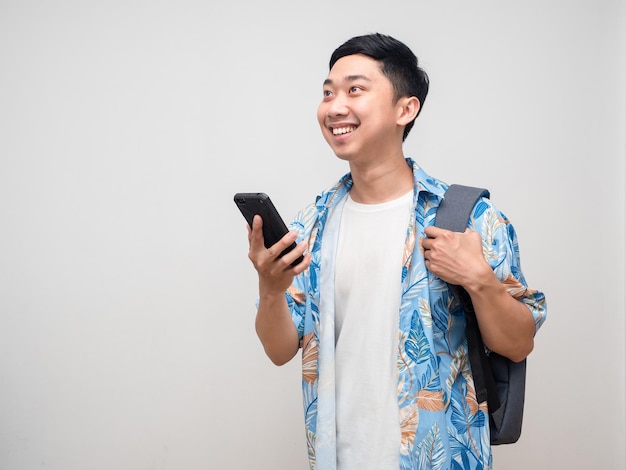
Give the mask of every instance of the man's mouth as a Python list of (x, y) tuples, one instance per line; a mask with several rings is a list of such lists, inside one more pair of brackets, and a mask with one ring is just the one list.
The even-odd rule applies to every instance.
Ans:
[(332, 128), (332, 131), (333, 135), (341, 135), (349, 133), (354, 131), (358, 127), (354, 126), (348, 126), (344, 127), (336, 127)]

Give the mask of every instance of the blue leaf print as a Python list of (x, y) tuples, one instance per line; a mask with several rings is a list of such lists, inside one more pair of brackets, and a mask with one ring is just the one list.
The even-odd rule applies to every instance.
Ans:
[(427, 219), (436, 215), (436, 212), (438, 207), (432, 207), (428, 209), (425, 214), (425, 219)]
[(468, 452), (463, 452), (460, 454), (462, 461), (463, 467), (464, 469), (468, 469), (470, 468), (470, 464), (469, 459)]
[(308, 272), (309, 274), (309, 282), (313, 289), (317, 290), (318, 286), (318, 279), (317, 277), (319, 269), (319, 265), (316, 261), (312, 261)]
[(437, 330), (443, 332), (447, 331), (448, 327), (448, 313), (446, 307), (444, 303), (444, 297), (440, 295), (437, 299), (433, 305), (432, 304), (431, 312), (433, 323)]
[(445, 467), (447, 457), (440, 433), (439, 427), (435, 422), (435, 424), (426, 437), (420, 443), (418, 452), (420, 463), (419, 469), (443, 470)]
[(423, 363), (429, 361), (430, 357), (430, 349), (428, 341), (423, 331), (418, 311), (414, 310), (411, 320), (411, 326), (405, 344), (405, 350), (410, 359), (416, 363)]
[(512, 240), (515, 240), (517, 236), (514, 228), (512, 224), (507, 224), (506, 228), (508, 237)]
[(438, 383), (434, 384), (432, 378), (433, 380), (433, 371), (431, 366), (429, 365), (416, 383), (415, 385), (416, 389), (420, 390), (439, 391)]
[[(483, 470), (484, 466), (480, 460), (480, 456), (476, 456), (476, 446), (472, 441), (472, 437), (466, 431), (464, 434), (450, 434), (450, 441), (449, 441), (452, 459), (452, 468), (456, 469), (471, 470)], [(454, 433), (454, 431), (450, 429), (450, 433)]]
[(474, 212), (474, 217), (475, 219), (480, 218), (480, 217), (485, 211), (489, 206), (485, 201), (481, 199), (477, 204), (475, 209)]
[(456, 429), (459, 434), (467, 433), (468, 429), (472, 427), (484, 427), (485, 423), (485, 415), (482, 411), (472, 415), (455, 401), (452, 402), (452, 415), (450, 421)]

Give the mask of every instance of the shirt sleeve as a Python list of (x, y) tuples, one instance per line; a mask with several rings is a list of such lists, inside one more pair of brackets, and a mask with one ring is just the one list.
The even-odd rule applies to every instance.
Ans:
[[(308, 270), (295, 277), (292, 284), (285, 293), (287, 302), (293, 322), (298, 332), (299, 339), (302, 340), (303, 336), (308, 333), (306, 325), (307, 312), (311, 309), (311, 303), (309, 297), (309, 292), (311, 289), (311, 271), (314, 270), (314, 266), (310, 266)], [(310, 240), (312, 231), (317, 219), (317, 213), (314, 205), (310, 205), (298, 213), (289, 226), (289, 230), (297, 233), (297, 243), (305, 240), (309, 240), (309, 251), (313, 251)]]
[(519, 248), (517, 236), (513, 226), (505, 215), (492, 205), (490, 200), (484, 198), (476, 204), (470, 220), (470, 228), (481, 234), (483, 246), (483, 254), (493, 270), (496, 276), (512, 296), (525, 304), (533, 314), (536, 332), (546, 320), (547, 308), (545, 296), (541, 291), (529, 288), (521, 268)]

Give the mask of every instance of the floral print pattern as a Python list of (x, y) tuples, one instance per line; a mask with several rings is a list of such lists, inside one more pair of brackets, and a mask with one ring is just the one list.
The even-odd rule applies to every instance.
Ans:
[[(397, 364), (399, 417), (401, 436), (398, 449), (401, 469), (454, 469), (473, 470), (490, 469), (492, 465), (488, 418), (486, 403), (478, 403), (468, 359), (464, 313), (445, 283), (425, 268), (419, 240), (424, 237), (424, 228), (433, 225), (436, 210), (448, 185), (429, 176), (410, 158), (406, 163), (413, 168), (415, 184), (413, 210), (408, 221), (402, 271), (402, 295), (400, 313)], [(334, 341), (321, 342), (321, 318), (330, 318), (320, 314), (321, 291), (320, 284), (321, 247), (329, 211), (347, 195), (352, 185), (351, 175), (347, 174), (335, 185), (317, 197), (316, 202), (299, 213), (289, 228), (299, 233), (299, 240), (308, 240), (312, 261), (309, 269), (295, 278), (286, 296), (292, 317), (301, 339), (302, 353), (302, 387), (307, 444), (311, 469), (330, 470), (335, 469), (334, 444), (334, 394), (325, 390), (335, 384), (320, 384), (320, 371), (326, 367), (334, 369)], [(528, 288), (521, 270), (517, 237), (507, 218), (486, 198), (476, 204), (469, 222), (469, 227), (482, 235), (484, 255), (497, 276), (512, 296), (525, 303), (531, 311), (537, 330), (546, 319), (546, 305), (543, 293)], [(331, 414), (320, 412), (320, 407), (331, 410)]]

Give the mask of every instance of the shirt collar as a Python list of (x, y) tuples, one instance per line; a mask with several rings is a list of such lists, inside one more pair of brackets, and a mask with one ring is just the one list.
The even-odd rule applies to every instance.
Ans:
[(414, 176), (414, 183), (418, 193), (423, 191), (442, 198), (447, 188), (443, 183), (427, 174), (416, 162), (410, 158), (406, 159), (408, 165), (412, 167)]
[[(441, 198), (445, 194), (446, 187), (442, 182), (430, 176), (411, 158), (406, 158), (407, 165), (412, 168), (414, 177), (414, 185), (418, 194), (423, 191), (432, 194)], [(351, 189), (353, 182), (351, 174), (347, 173), (336, 183), (330, 188), (318, 196), (316, 200), (316, 205), (319, 211), (323, 212), (345, 197)]]

